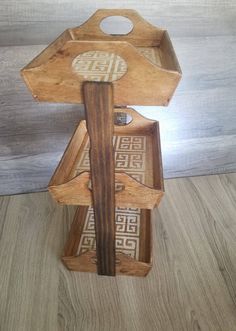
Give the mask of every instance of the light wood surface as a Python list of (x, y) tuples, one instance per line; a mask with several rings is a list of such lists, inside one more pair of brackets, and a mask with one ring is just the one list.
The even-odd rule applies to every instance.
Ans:
[[(116, 108), (114, 113), (118, 110), (129, 114), (132, 118), (131, 124), (124, 126), (114, 126), (113, 144), (115, 153), (115, 176), (116, 182), (119, 187), (115, 196), (116, 207), (147, 208), (151, 209), (158, 205), (163, 195), (164, 188), (160, 141), (159, 123), (145, 118), (132, 109), (124, 108)], [(85, 121), (81, 121), (72, 138), (53, 176), (50, 181), (48, 189), (55, 200), (61, 204), (91, 206), (92, 204), (91, 189), (89, 183), (90, 178), (89, 139), (87, 134)], [(98, 121), (95, 121), (96, 125)]]
[[(120, 208), (116, 207), (115, 212), (115, 271), (116, 275), (134, 276), (145, 277), (152, 267), (152, 236), (151, 211), (146, 209), (126, 208)], [(97, 273), (97, 265), (96, 245), (94, 215), (93, 207), (86, 207), (80, 206), (77, 209), (70, 229), (62, 257), (62, 261), (69, 270), (83, 272)]]
[[(138, 12), (133, 9), (128, 9), (123, 8), (119, 9), (100, 9), (95, 12), (89, 19), (80, 26), (71, 30), (73, 37), (78, 40), (82, 39), (87, 40), (109, 40), (111, 41), (117, 39), (121, 41), (126, 41), (136, 46), (159, 46), (161, 41), (164, 30), (156, 27), (145, 20)], [(121, 16), (127, 18), (131, 22), (132, 26), (131, 31), (127, 34), (118, 34), (120, 33), (110, 34), (104, 33), (100, 27), (100, 23), (106, 18), (112, 16)], [(110, 23), (113, 25), (116, 23)]]
[[(135, 103), (141, 105), (167, 106), (181, 78), (181, 70), (167, 31), (158, 28), (143, 19), (136, 11), (123, 9), (119, 10), (99, 9), (85, 23), (78, 27), (69, 29), (64, 32), (46, 48), (26, 65), (21, 71), (22, 76), (33, 96), (36, 100), (45, 102), (74, 103), (84, 103), (82, 91), (82, 85), (85, 80), (100, 81), (113, 81), (114, 104), (127, 106)], [(126, 35), (106, 34), (100, 29), (99, 24), (103, 19), (113, 15), (121, 15), (129, 19), (133, 24), (133, 29)], [(140, 52), (136, 46), (147, 47), (146, 51)], [(151, 52), (158, 61), (149, 61)], [(149, 56), (145, 56), (147, 52)]]
[[(184, 74), (174, 97), (167, 108), (157, 107), (134, 107), (147, 117), (160, 121), (160, 127), (164, 174), (164, 178), (231, 172), (236, 171), (236, 132), (235, 128), (236, 116), (235, 108), (236, 100), (235, 94), (236, 84), (235, 78), (236, 56), (236, 48), (235, 37), (226, 35), (206, 38), (199, 37), (177, 38), (172, 40)], [(83, 116), (83, 107), (75, 105), (44, 104), (35, 102), (26, 87), (18, 71), (43, 49), (45, 45), (38, 46), (4, 47), (0, 49), (1, 76), (0, 83), (0, 115), (1, 119), (0, 142), (0, 194), (9, 194), (45, 190), (78, 122)]]
[(184, 75), (168, 108), (135, 108), (141, 110), (143, 114), (160, 122), (164, 174), (165, 178), (232, 172), (236, 171), (236, 114), (235, 110), (236, 98), (235, 94), (236, 86), (235, 74), (236, 62), (236, 26), (235, 21), (236, 5), (234, 0), (215, 1), (211, 0), (188, 1), (184, 0), (172, 1), (151, 1), (147, 2), (129, 0), (116, 2), (103, 0), (98, 3), (91, 0), (50, 1), (50, 6), (44, 2), (28, 0), (15, 1), (1, 0), (0, 5), (0, 46), (12, 45), (12, 47), (0, 47), (0, 117), (1, 121), (0, 140), (0, 194), (40, 191), (45, 190), (52, 175), (79, 120), (83, 115), (83, 108), (75, 105), (44, 104), (36, 103), (32, 98), (20, 77), (19, 70), (24, 66), (61, 33), (70, 26), (79, 26), (98, 8), (133, 8), (140, 12), (145, 19), (156, 26), (166, 28), (169, 33)]
[(166, 193), (158, 211), (154, 211), (153, 234), (153, 269), (145, 279), (121, 276), (114, 278), (99, 277), (93, 274), (68, 272), (59, 259), (64, 246), (73, 217), (75, 208), (58, 206), (46, 193), (31, 194), (1, 198), (0, 237), (0, 319), (1, 331), (35, 331), (39, 330), (50, 331), (66, 330), (107, 331), (129, 330), (174, 331), (236, 331), (236, 229), (235, 225), (236, 203), (236, 174), (165, 180)]
[(112, 83), (106, 82), (86, 82), (83, 86), (83, 92), (85, 103), (86, 124), (90, 141), (89, 155), (90, 171), (90, 175), (92, 186), (92, 199), (94, 211), (94, 219), (96, 238), (97, 266), (97, 274), (102, 275), (115, 276), (115, 163), (113, 145), (114, 124), (113, 123), (114, 114), (113, 110), (114, 106), (113, 87)]
[[(119, 79), (113, 82), (114, 88), (114, 105), (130, 105), (134, 104), (143, 105), (152, 105), (167, 106), (179, 82), (181, 75), (178, 71), (167, 70), (158, 66), (151, 62), (130, 44), (122, 41), (111, 41), (107, 42), (99, 41), (69, 40), (62, 48), (54, 52), (52, 58), (47, 58), (51, 51), (46, 49), (41, 53), (41, 58), (37, 58), (21, 71), (23, 77), (26, 83), (36, 100), (46, 102), (73, 103), (83, 103), (83, 99), (80, 93), (82, 82), (85, 80), (83, 76), (75, 73), (73, 69), (72, 63), (76, 56), (91, 51), (110, 53), (117, 55), (126, 63), (128, 68), (126, 73)], [(104, 70), (109, 69), (108, 60), (104, 66)]]

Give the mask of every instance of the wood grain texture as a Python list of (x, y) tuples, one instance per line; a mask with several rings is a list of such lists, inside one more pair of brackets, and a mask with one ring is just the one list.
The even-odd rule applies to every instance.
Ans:
[(158, 3), (154, 0), (148, 1), (148, 6), (143, 2), (135, 0), (122, 0), (118, 2), (106, 0), (99, 1), (99, 3), (89, 0), (82, 0), (78, 1), (74, 0), (54, 0), (50, 1), (50, 5), (46, 2), (27, 0), (21, 1), (20, 5), (17, 1), (2, 0), (0, 3), (0, 41), (1, 45), (18, 45), (47, 44), (53, 40), (69, 26), (78, 26), (87, 20), (94, 12), (97, 8), (131, 8), (136, 10), (141, 13), (144, 18), (154, 25), (167, 27), (173, 37), (192, 37), (221, 36), (232, 35), (236, 33), (235, 19), (236, 9), (234, 0), (225, 0), (221, 1), (209, 0), (191, 1), (181, 0), (175, 1), (171, 0), (167, 2), (163, 0), (158, 1)]
[[(172, 1), (149, 1), (148, 4), (134, 0), (114, 2), (104, 0), (98, 3), (100, 8), (133, 8), (140, 12), (144, 18), (154, 25), (167, 28), (184, 74), (181, 82), (168, 108), (148, 108), (134, 107), (145, 115), (160, 122), (164, 177), (167, 178), (230, 172), (236, 171), (236, 114), (235, 110), (236, 98), (235, 94), (236, 84), (235, 76), (236, 60), (236, 26), (235, 21), (236, 5), (233, 0), (216, 1), (212, 0), (188, 1), (184, 0)], [(10, 194), (45, 190), (52, 175), (78, 122), (83, 117), (83, 108), (72, 105), (41, 104), (33, 101), (19, 74), (19, 70), (68, 27), (81, 25), (98, 8), (98, 4), (92, 0), (84, 1), (50, 1), (50, 6), (38, 1), (26, 0), (21, 2), (2, 0), (0, 4), (0, 44), (13, 46), (0, 48), (0, 117), (1, 121), (0, 140), (0, 194)], [(14, 45), (29, 45), (16, 47)]]
[[(128, 126), (114, 126), (113, 143), (115, 155), (115, 179), (118, 185), (123, 188), (115, 196), (115, 206), (147, 209), (151, 209), (158, 205), (163, 195), (164, 188), (163, 181), (159, 126), (158, 122), (146, 119), (132, 109), (124, 108), (119, 108), (119, 110), (131, 115), (133, 120)], [(48, 189), (56, 201), (62, 204), (73, 205), (92, 206), (91, 190), (89, 186), (90, 175), (89, 156), (89, 138), (86, 129), (85, 121), (81, 121), (74, 133), (53, 176), (50, 181)], [(114, 108), (114, 113), (118, 110)]]
[(113, 87), (112, 83), (104, 82), (85, 82), (83, 85), (83, 92), (85, 103), (85, 107), (86, 123), (90, 141), (89, 160), (90, 158), (90, 173), (92, 185), (92, 203), (94, 210), (94, 215), (96, 239), (97, 273), (100, 275), (115, 276), (115, 171), (113, 141), (114, 128), (113, 119)]
[[(128, 10), (113, 11), (100, 9), (90, 19), (78, 28), (68, 29), (54, 41), (21, 70), (22, 76), (31, 93), (36, 100), (46, 102), (73, 103), (84, 103), (82, 91), (82, 85), (85, 80), (113, 81), (114, 104), (127, 106), (135, 103), (141, 105), (156, 105), (167, 106), (181, 78), (181, 70), (167, 31), (161, 30), (149, 24), (136, 11)], [(99, 21), (115, 12), (122, 13), (133, 21), (133, 29), (127, 36), (113, 35), (109, 37), (101, 31), (99, 33)], [(150, 61), (148, 56), (141, 54), (136, 45), (144, 47), (150, 46), (148, 51), (159, 54), (158, 66), (155, 61)], [(94, 57), (83, 58), (83, 54), (95, 51)], [(120, 73), (123, 66), (128, 66), (119, 79), (115, 78)], [(103, 55), (103, 59), (97, 57), (100, 51)], [(102, 60), (102, 69), (100, 62)]]
[(153, 212), (153, 269), (145, 279), (124, 276), (114, 278), (100, 277), (95, 274), (69, 272), (59, 260), (73, 217), (75, 208), (61, 207), (52, 201), (47, 193), (40, 193), (0, 198), (1, 209), (0, 226), (0, 328), (5, 331), (28, 331), (37, 330), (52, 331), (65, 330), (108, 331), (112, 330), (119, 331), (127, 330), (132, 331), (154, 330), (161, 331), (236, 331), (235, 301), (236, 287), (236, 229), (235, 225), (236, 203), (236, 174), (228, 174), (202, 177), (169, 180), (165, 181), (166, 194), (159, 209)]
[[(129, 209), (116, 207), (115, 212), (115, 263), (115, 274), (128, 276), (145, 277), (152, 267), (152, 236), (151, 211), (149, 210), (131, 208)], [(94, 227), (94, 212), (92, 207), (79, 206), (76, 211), (69, 233), (63, 254), (62, 260), (66, 267), (71, 271), (97, 273), (97, 268), (96, 243)]]
[[(183, 78), (168, 108), (156, 107), (133, 107), (144, 115), (159, 121), (161, 137), (164, 178), (231, 172), (236, 171), (236, 131), (235, 127), (236, 119), (235, 105), (236, 101), (235, 93), (236, 85), (235, 77), (236, 57), (236, 45), (234, 36), (227, 36), (227, 30), (226, 35), (222, 36), (177, 38), (172, 39), (184, 74)], [(0, 115), (1, 119), (0, 142), (0, 194), (9, 194), (45, 190), (79, 120), (84, 117), (82, 105), (78, 111), (78, 105), (66, 105), (44, 104), (33, 101), (19, 74), (19, 70), (25, 65), (46, 46), (3, 47), (0, 50), (0, 65), (1, 69), (0, 90)]]
[[(105, 41), (112, 40), (126, 41), (136, 46), (159, 46), (160, 42), (161, 42), (164, 31), (152, 25), (148, 22), (136, 11), (132, 9), (127, 9), (123, 8), (121, 9), (100, 9), (95, 12), (89, 19), (80, 26), (72, 29), (71, 32), (74, 38), (80, 40), (101, 40)], [(113, 16), (120, 16), (128, 18), (132, 24), (132, 30), (127, 34), (110, 34), (104, 33), (100, 27), (100, 23), (106, 18)]]

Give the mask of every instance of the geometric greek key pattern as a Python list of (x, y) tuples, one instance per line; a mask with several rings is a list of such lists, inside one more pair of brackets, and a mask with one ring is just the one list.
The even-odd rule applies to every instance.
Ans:
[(134, 171), (138, 170), (139, 171), (143, 171), (145, 170), (144, 157), (145, 157), (144, 153), (127, 153), (116, 152), (116, 169), (119, 170), (124, 170), (128, 169), (130, 171)]
[[(115, 151), (115, 171), (124, 171), (139, 182), (145, 184), (145, 180), (146, 156), (146, 136), (121, 135), (113, 137), (113, 143)], [(89, 171), (90, 167), (89, 154), (89, 139), (87, 138), (86, 144), (76, 167), (77, 175), (83, 171)]]
[[(116, 238), (115, 242), (116, 248), (116, 253), (123, 253), (135, 259), (139, 260), (139, 244), (140, 226), (140, 222), (141, 210), (134, 208), (116, 208), (115, 220), (116, 224)], [(77, 254), (82, 254), (89, 250), (95, 250), (96, 246), (95, 229), (93, 208), (89, 207), (88, 211), (84, 225)]]
[[(114, 81), (120, 79), (127, 71), (127, 64), (124, 59), (114, 53), (111, 53), (103, 51), (89, 51), (78, 55), (72, 62), (72, 68), (75, 73), (82, 75), (85, 80), (94, 81)], [(151, 62), (157, 65), (161, 66), (160, 57), (158, 47), (136, 47), (139, 53), (143, 55)]]
[(138, 52), (145, 56), (148, 60), (156, 65), (161, 66), (159, 51), (158, 47), (137, 47)]
[(134, 152), (134, 151), (141, 152), (145, 152), (146, 148), (146, 137), (144, 136), (117, 136), (115, 142), (115, 149), (116, 151), (120, 151), (127, 152), (127, 151)]
[(120, 79), (127, 71), (127, 65), (125, 61), (119, 56), (113, 53), (102, 51), (89, 51), (79, 55), (73, 60), (72, 65), (73, 71), (83, 76), (85, 80), (94, 81), (107, 81), (111, 82)]

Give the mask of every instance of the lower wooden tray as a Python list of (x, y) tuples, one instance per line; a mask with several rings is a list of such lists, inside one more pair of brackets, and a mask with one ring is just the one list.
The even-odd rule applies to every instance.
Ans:
[[(126, 114), (133, 118), (129, 125), (121, 126), (115, 125), (114, 134), (115, 166), (116, 191), (115, 198), (116, 206), (123, 207), (132, 207), (146, 209), (151, 209), (158, 205), (163, 195), (164, 190), (162, 168), (159, 126), (158, 122), (146, 119), (130, 108), (120, 108), (115, 110), (115, 112)], [(77, 128), (56, 170), (49, 184), (49, 190), (56, 201), (62, 204), (92, 206), (92, 198), (90, 180), (89, 145), (89, 139), (86, 127), (86, 122), (82, 121)]]
[[(146, 276), (151, 268), (152, 264), (152, 239), (150, 210), (146, 210), (133, 208), (116, 208), (116, 274), (136, 276)], [(92, 272), (96, 272), (96, 244), (94, 220), (94, 215), (92, 207), (78, 207), (70, 231), (68, 239), (66, 243), (62, 260), (67, 268), (73, 271)]]

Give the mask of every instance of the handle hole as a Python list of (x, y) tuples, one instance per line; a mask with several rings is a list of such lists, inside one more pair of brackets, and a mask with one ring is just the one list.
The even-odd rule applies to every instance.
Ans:
[(123, 16), (111, 16), (104, 18), (100, 23), (100, 27), (101, 29), (105, 34), (117, 36), (122, 35), (126, 35), (132, 31), (134, 26), (131, 20)]

